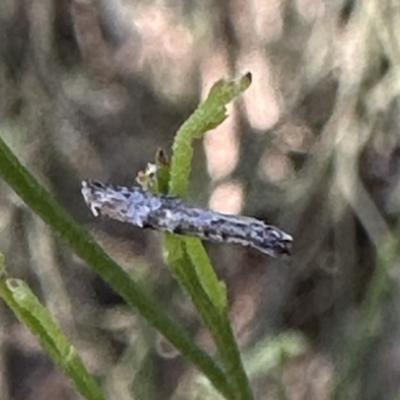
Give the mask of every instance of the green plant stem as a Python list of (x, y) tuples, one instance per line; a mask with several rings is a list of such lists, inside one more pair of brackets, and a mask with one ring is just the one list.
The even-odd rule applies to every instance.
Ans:
[(205, 325), (210, 331), (215, 343), (229, 380), (237, 399), (244, 400), (250, 400), (254, 398), (252, 392), (249, 381), (242, 363), (241, 356), (232, 329), (227, 312), (227, 308), (219, 309), (213, 304), (200, 282), (195, 269), (188, 254), (184, 249), (184, 242), (177, 236), (170, 234), (165, 234), (165, 247), (173, 251), (167, 259), (171, 269), (176, 278), (189, 294), (196, 309)]
[(90, 265), (115, 291), (121, 295), (130, 306), (137, 308), (140, 314), (151, 324), (185, 356), (205, 374), (215, 387), (219, 391), (228, 399), (235, 399), (234, 395), (224, 373), (211, 357), (209, 356), (193, 342), (186, 332), (163, 312), (161, 307), (147, 296), (136, 284), (132, 279), (116, 262), (111, 259), (86, 231), (79, 227), (71, 217), (37, 181), (19, 161), (0, 136), (0, 173), (4, 179), (31, 209), (37, 213), (43, 220), (67, 242), (74, 252)]
[[(241, 358), (237, 343), (235, 339), (228, 315), (225, 285), (219, 282), (201, 242), (189, 238), (181, 239), (165, 234), (165, 246), (168, 255), (167, 259), (169, 266), (181, 284), (188, 292), (205, 325), (211, 332), (230, 384), (238, 400), (250, 400), (254, 398)], [(202, 138), (205, 133), (221, 124), (227, 118), (226, 105), (248, 88), (251, 83), (251, 74), (249, 73), (233, 81), (220, 80), (213, 85), (207, 98), (182, 125), (175, 136), (169, 174), (169, 193), (183, 197), (186, 193), (191, 169), (191, 162), (193, 154), (193, 140)]]

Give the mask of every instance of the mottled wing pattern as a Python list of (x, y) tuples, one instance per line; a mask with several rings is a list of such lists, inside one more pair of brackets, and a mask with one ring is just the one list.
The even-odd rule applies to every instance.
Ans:
[(95, 216), (101, 215), (120, 221), (132, 224), (141, 228), (149, 228), (167, 231), (172, 233), (199, 237), (200, 239), (221, 243), (233, 243), (251, 247), (271, 256), (277, 258), (291, 253), (292, 237), (275, 226), (269, 225), (258, 219), (241, 216), (223, 214), (207, 209), (194, 207), (186, 204), (178, 198), (165, 195), (157, 195), (138, 187), (129, 188), (121, 186), (107, 185), (94, 180), (82, 181), (82, 194), (87, 205)]

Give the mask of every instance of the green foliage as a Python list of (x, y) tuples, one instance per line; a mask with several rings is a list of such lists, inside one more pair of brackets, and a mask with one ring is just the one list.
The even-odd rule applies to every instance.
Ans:
[[(223, 369), (207, 354), (197, 346), (185, 331), (165, 314), (160, 306), (144, 293), (125, 271), (103, 251), (90, 235), (77, 225), (19, 161), (0, 136), (0, 174), (29, 207), (57, 232), (82, 259), (134, 308), (200, 370), (204, 373), (216, 389), (228, 399), (252, 400), (253, 396), (229, 321), (225, 285), (219, 282), (201, 242), (192, 238), (181, 238), (171, 235), (165, 235), (164, 240), (166, 259), (175, 276), (189, 294), (202, 320), (213, 336), (222, 363)], [(219, 81), (213, 87), (208, 98), (181, 127), (174, 142), (171, 166), (167, 165), (161, 157), (156, 158), (157, 172), (157, 184), (154, 189), (164, 192), (169, 188), (169, 193), (183, 196), (187, 188), (193, 151), (192, 141), (203, 136), (206, 131), (219, 125), (226, 117), (226, 104), (246, 89), (252, 80), (248, 74), (236, 81)], [(80, 359), (69, 342), (49, 314), (23, 282), (13, 279), (8, 279), (2, 270), (0, 294), (17, 316), (38, 337), (44, 348), (73, 381), (81, 393), (88, 399), (103, 399), (101, 391), (85, 369)]]
[(23, 281), (15, 279), (6, 279), (6, 275), (4, 272), (4, 264), (2, 263), (1, 268), (3, 272), (0, 281), (0, 295), (14, 312), (18, 319), (28, 327), (38, 339), (43, 347), (54, 360), (74, 382), (78, 390), (86, 399), (93, 400), (105, 400), (101, 390), (97, 383), (86, 369), (81, 359), (72, 345), (52, 317), (48, 311), (39, 301), (29, 288)]
[(173, 145), (173, 155), (171, 163), (169, 189), (169, 193), (183, 197), (186, 193), (191, 168), (190, 167), (193, 154), (192, 141), (197, 138), (202, 138), (205, 133), (221, 124), (226, 118), (226, 105), (250, 86), (251, 82), (251, 74), (249, 73), (234, 81), (221, 80), (214, 84), (207, 98), (195, 111), (177, 132)]
[(196, 345), (187, 333), (175, 322), (170, 319), (158, 304), (142, 291), (127, 273), (112, 259), (103, 250), (92, 238), (87, 232), (83, 230), (39, 183), (19, 161), (0, 137), (0, 173), (6, 181), (23, 200), (34, 211), (56, 232), (68, 243), (72, 250), (91, 266), (93, 270), (101, 276), (132, 308), (136, 308), (143, 317), (152, 325), (209, 378), (217, 389), (229, 399), (233, 397), (225, 375), (219, 366), (201, 349)]
[[(201, 318), (213, 337), (229, 381), (239, 399), (253, 399), (251, 388), (241, 360), (240, 355), (228, 317), (226, 289), (225, 284), (219, 281), (217, 277), (206, 252), (200, 240), (195, 238), (184, 238), (164, 233), (164, 244), (167, 263), (178, 280), (189, 294)], [(208, 97), (194, 112), (178, 131), (173, 144), (173, 151), (169, 173), (169, 194), (183, 196), (186, 192), (190, 175), (193, 152), (192, 143), (194, 139), (202, 138), (206, 132), (222, 123), (226, 117), (226, 104), (247, 89), (251, 82), (251, 74), (247, 74), (235, 81), (220, 80), (212, 87)], [(165, 182), (160, 173), (157, 177), (159, 187), (165, 187)]]

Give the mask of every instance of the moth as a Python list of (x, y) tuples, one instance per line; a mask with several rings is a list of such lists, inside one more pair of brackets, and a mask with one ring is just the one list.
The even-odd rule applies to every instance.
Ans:
[(219, 243), (232, 243), (251, 247), (263, 253), (275, 258), (291, 254), (292, 236), (275, 227), (255, 218), (235, 215), (229, 215), (213, 211), (209, 209), (195, 207), (187, 204), (178, 197), (153, 193), (140, 187), (128, 187), (104, 184), (95, 180), (87, 180), (82, 182), (82, 187), (81, 191), (84, 199), (94, 216), (105, 216), (112, 219), (131, 224), (140, 228), (150, 228), (181, 235), (195, 236), (203, 240)]

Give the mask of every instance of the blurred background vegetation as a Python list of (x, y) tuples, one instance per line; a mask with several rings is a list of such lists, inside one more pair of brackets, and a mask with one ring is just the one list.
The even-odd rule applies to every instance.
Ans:
[[(293, 257), (287, 261), (276, 261), (247, 248), (206, 244), (219, 276), (227, 282), (232, 322), (250, 374), (257, 399), (393, 399), (400, 396), (400, 358), (399, 269), (396, 262), (385, 263), (385, 242), (396, 239), (400, 201), (399, 93), (400, 89), (400, 5), (394, 0), (227, 0), (223, 1), (165, 0), (3, 0), (0, 5), (0, 134), (34, 175), (131, 275), (189, 330), (200, 344), (211, 352), (214, 346), (197, 319), (187, 295), (180, 290), (163, 263), (159, 235), (110, 221), (94, 220), (80, 197), (80, 181), (89, 178), (130, 186), (159, 146), (169, 151), (175, 131), (219, 78), (251, 71), (254, 83), (230, 109), (230, 118), (196, 144), (189, 202), (224, 212), (256, 216), (281, 227), (294, 235)], [(109, 399), (193, 399), (218, 398), (193, 368), (78, 259), (12, 191), (4, 182), (0, 182), (0, 251), (6, 255), (10, 275), (26, 280), (62, 325), (95, 376), (99, 377)], [(1, 302), (0, 391), (2, 400), (78, 399), (75, 389), (42, 351), (35, 340)]]

